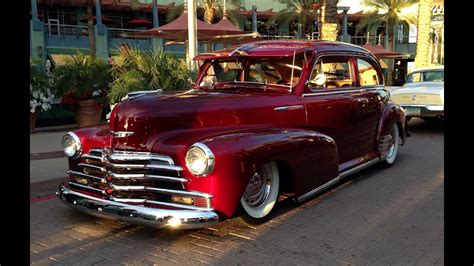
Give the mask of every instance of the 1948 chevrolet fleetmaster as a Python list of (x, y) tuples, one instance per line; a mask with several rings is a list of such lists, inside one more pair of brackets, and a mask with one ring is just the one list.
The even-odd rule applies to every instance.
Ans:
[(69, 159), (68, 179), (58, 187), (58, 197), (67, 205), (96, 216), (159, 227), (195, 228), (207, 226), (234, 215), (241, 209), (244, 217), (257, 222), (265, 220), (273, 209), (281, 193), (292, 196), (296, 201), (301, 202), (336, 183), (342, 178), (379, 162), (389, 166), (395, 162), (399, 146), (405, 142), (405, 114), (402, 108), (391, 102), (388, 91), (384, 89), (382, 71), (377, 59), (368, 51), (360, 47), (344, 43), (324, 41), (261, 41), (212, 53), (205, 53), (194, 58), (200, 62), (199, 75), (192, 90), (174, 95), (151, 93), (136, 95), (116, 105), (111, 114), (109, 125), (79, 129), (66, 134), (63, 139), (64, 152)]

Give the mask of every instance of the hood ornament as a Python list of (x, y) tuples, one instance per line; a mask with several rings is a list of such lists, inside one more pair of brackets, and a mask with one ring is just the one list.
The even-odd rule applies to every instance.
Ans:
[(412, 99), (413, 102), (415, 102), (417, 97), (416, 95), (413, 95), (411, 99)]
[(128, 137), (134, 134), (134, 132), (128, 131), (110, 131), (110, 133), (113, 139), (114, 138), (121, 138)]

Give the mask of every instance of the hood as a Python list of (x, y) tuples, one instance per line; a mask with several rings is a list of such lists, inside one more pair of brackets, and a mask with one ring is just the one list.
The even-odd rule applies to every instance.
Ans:
[(122, 131), (133, 132), (133, 135), (122, 138), (115, 138), (112, 143), (116, 149), (135, 149), (146, 150), (150, 148), (157, 139), (151, 140), (160, 133), (173, 131), (175, 135), (180, 131), (190, 135), (195, 130), (211, 128), (217, 128), (221, 129), (249, 125), (263, 125), (271, 120), (269, 117), (274, 116), (273, 106), (288, 103), (289, 93), (286, 98), (283, 93), (268, 91), (250, 91), (246, 90), (238, 92), (194, 91), (171, 95), (152, 93), (139, 96), (120, 103), (115, 107), (110, 125), (112, 131)]

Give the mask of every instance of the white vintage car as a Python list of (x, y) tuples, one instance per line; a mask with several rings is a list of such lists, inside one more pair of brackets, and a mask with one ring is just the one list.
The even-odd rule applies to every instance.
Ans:
[(408, 75), (406, 82), (402, 87), (394, 88), (390, 90), (392, 100), (397, 104), (403, 107), (406, 112), (406, 116), (408, 119), (412, 117), (419, 117), (426, 120), (435, 118), (444, 119), (444, 66), (416, 69)]

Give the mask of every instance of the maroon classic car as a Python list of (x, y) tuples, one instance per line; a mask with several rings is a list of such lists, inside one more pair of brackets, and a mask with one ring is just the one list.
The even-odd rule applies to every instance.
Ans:
[(111, 113), (109, 125), (80, 129), (67, 133), (63, 139), (64, 151), (69, 160), (68, 180), (59, 186), (57, 194), (66, 205), (96, 216), (158, 227), (193, 228), (204, 227), (233, 216), (240, 210), (248, 221), (258, 223), (268, 218), (281, 194), (290, 195), (299, 203), (333, 185), (346, 176), (379, 162), (388, 166), (394, 164), (399, 146), (405, 142), (405, 112), (390, 100), (389, 92), (384, 89), (382, 70), (376, 58), (364, 48), (344, 43), (324, 41), (261, 41), (212, 53), (201, 54), (194, 59), (199, 61), (199, 75), (192, 90), (177, 94), (145, 93), (133, 96), (117, 105)]

